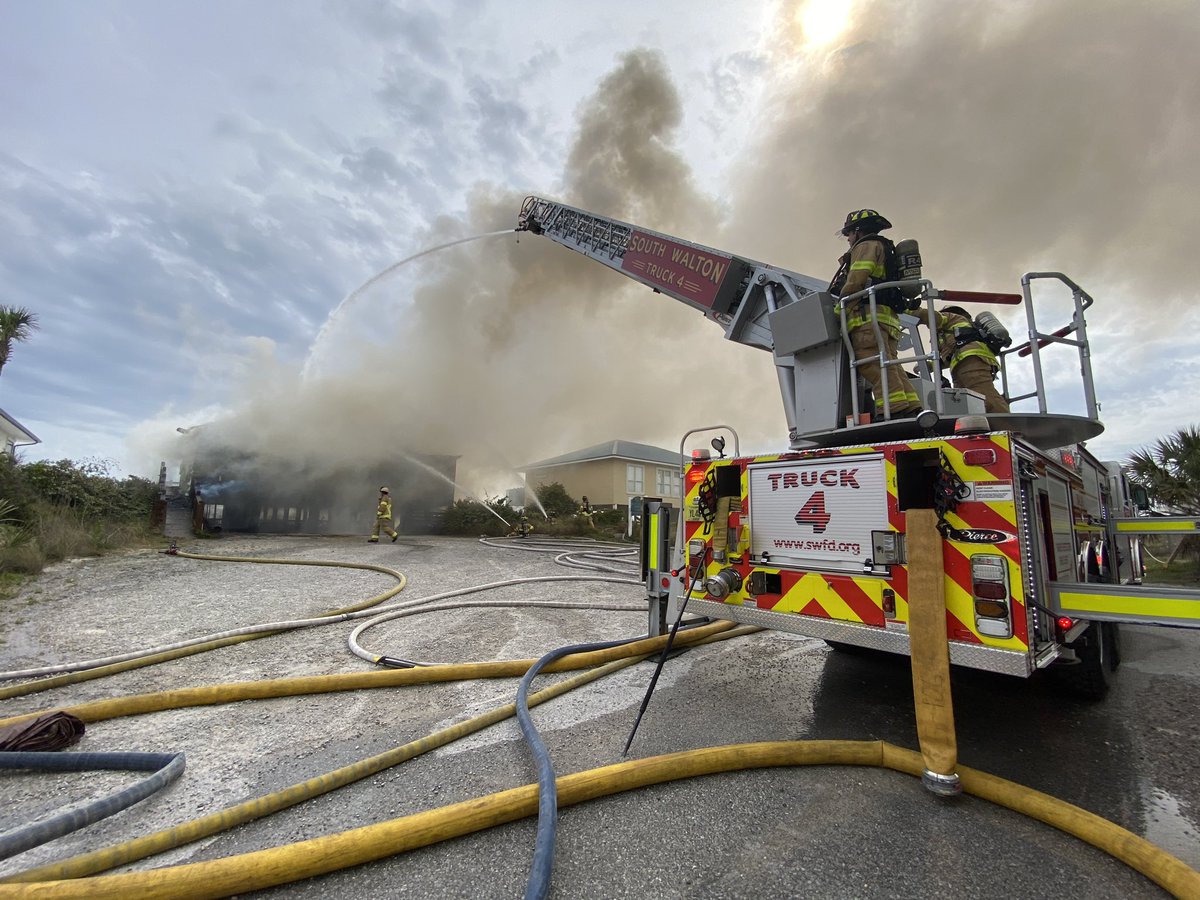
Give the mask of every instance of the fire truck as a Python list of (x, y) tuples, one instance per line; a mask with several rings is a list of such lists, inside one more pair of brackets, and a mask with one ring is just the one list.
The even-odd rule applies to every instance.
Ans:
[[(1084, 443), (1102, 432), (1084, 315), (1094, 299), (1062, 272), (1024, 274), (1019, 295), (941, 290), (919, 275), (840, 298), (842, 303), (865, 297), (873, 314), (881, 291), (894, 286), (915, 300), (901, 318), (902, 334), (897, 358), (877, 357), (881, 367), (901, 366), (924, 406), (917, 418), (893, 418), (885, 396), (882, 415), (871, 416), (840, 305), (821, 280), (531, 195), (522, 204), (516, 230), (541, 235), (697, 310), (732, 340), (767, 352), (778, 376), (788, 430), (788, 447), (780, 453), (741, 456), (737, 431), (723, 424), (691, 429), (680, 442), (684, 499), (671, 542), (671, 509), (659, 500), (644, 498), (641, 570), (649, 590), (651, 633), (688, 612), (822, 639), (836, 649), (910, 653), (906, 519), (910, 509), (935, 509), (940, 540), (950, 664), (1026, 678), (1049, 669), (1074, 693), (1097, 699), (1106, 695), (1120, 660), (1120, 623), (1200, 627), (1200, 592), (1143, 584), (1140, 538), (1147, 533), (1196, 533), (1200, 522), (1190, 517), (1138, 516), (1150, 508), (1144, 492), (1129, 484), (1119, 464), (1101, 462)], [(1028, 339), (999, 351), (1001, 391), (1025, 411), (985, 415), (981, 395), (947, 386), (935, 338), (926, 352), (918, 325), (935, 335), (934, 301), (1022, 306)], [(1064, 373), (1043, 368), (1049, 347), (1078, 356), (1081, 411), (1067, 414), (1049, 408), (1048, 374), (1057, 387)], [(1070, 322), (1054, 331), (1041, 330), (1032, 293), (1048, 284), (1071, 298)], [(717, 431), (709, 449), (684, 453), (690, 439)]]

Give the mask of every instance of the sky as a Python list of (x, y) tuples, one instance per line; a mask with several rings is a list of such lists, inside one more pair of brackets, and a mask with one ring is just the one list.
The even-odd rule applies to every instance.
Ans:
[[(697, 314), (539, 236), (510, 234), (523, 197), (534, 194), (826, 280), (845, 244), (835, 233), (849, 209), (876, 207), (896, 225), (889, 236), (919, 239), (927, 276), (943, 288), (1017, 292), (1025, 271), (1065, 272), (1095, 299), (1086, 319), (1104, 433), (1088, 443), (1095, 455), (1113, 460), (1200, 420), (1200, 310), (1191, 263), (1200, 199), (1200, 16), (1191, 0), (1012, 0), (1001, 4), (962, 0), (812, 0), (806, 3), (612, 0), (600, 5), (484, 0), (306, 0), (110, 2), (0, 0), (0, 304), (32, 309), (39, 323), (0, 374), (0, 407), (42, 439), (20, 458), (105, 461), (114, 473), (156, 478), (162, 461), (173, 470), (201, 429), (294, 469), (332, 459), (372, 464), (411, 453), (456, 454), (465, 493), (502, 494), (525, 464), (615, 438), (677, 448), (684, 430), (721, 421), (737, 429), (744, 452), (785, 450), (788, 433), (770, 355), (731, 343)], [(1061, 412), (1082, 412), (1076, 351), (1046, 354), (1047, 378)], [(1069, 322), (1069, 295), (1041, 281), (1034, 302), (1044, 332)], [(1022, 314), (997, 309), (1018, 339), (1027, 332)]]

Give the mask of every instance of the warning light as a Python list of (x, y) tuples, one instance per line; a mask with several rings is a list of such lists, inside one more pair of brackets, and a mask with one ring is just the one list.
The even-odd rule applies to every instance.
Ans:
[(702, 468), (698, 466), (694, 466), (687, 471), (685, 481), (689, 491), (696, 485), (703, 481), (705, 474)]
[(1056, 624), (1059, 630), (1064, 633), (1070, 630), (1073, 626), (1074, 622), (1070, 617), (1063, 616), (1056, 619)]

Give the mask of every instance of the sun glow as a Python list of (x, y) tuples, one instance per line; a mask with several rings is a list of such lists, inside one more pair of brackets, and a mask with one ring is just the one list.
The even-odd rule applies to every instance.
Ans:
[(802, 28), (805, 46), (816, 48), (827, 46), (837, 40), (846, 29), (849, 23), (853, 0), (808, 0), (795, 12), (794, 21)]

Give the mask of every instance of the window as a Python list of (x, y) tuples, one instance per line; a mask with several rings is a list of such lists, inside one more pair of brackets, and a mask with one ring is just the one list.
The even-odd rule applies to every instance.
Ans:
[(640, 495), (644, 493), (644, 466), (631, 464), (627, 464), (626, 485), (626, 493), (634, 495)]
[(679, 473), (672, 469), (657, 468), (656, 473), (656, 492), (663, 497), (679, 496), (681, 493), (681, 485)]

